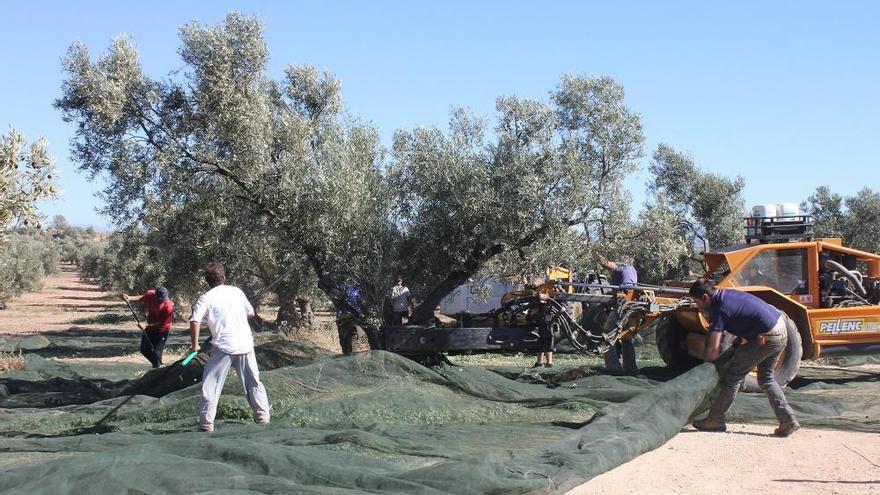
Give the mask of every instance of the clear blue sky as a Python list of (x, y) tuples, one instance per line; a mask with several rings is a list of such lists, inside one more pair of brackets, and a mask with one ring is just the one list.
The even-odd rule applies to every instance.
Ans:
[[(877, 150), (880, 78), (880, 2), (412, 2), (176, 2), (3, 2), (0, 35), (0, 127), (14, 126), (31, 137), (47, 136), (62, 174), (63, 198), (41, 208), (48, 215), (62, 213), (75, 224), (105, 226), (105, 222), (95, 211), (97, 185), (76, 171), (67, 154), (72, 129), (51, 106), (60, 93), (60, 59), (73, 40), (83, 41), (93, 54), (103, 53), (112, 37), (126, 32), (136, 40), (147, 73), (157, 77), (179, 67), (177, 28), (192, 19), (214, 24), (232, 9), (262, 17), (271, 55), (271, 73), (277, 77), (288, 63), (307, 63), (328, 69), (342, 80), (346, 103), (353, 114), (376, 124), (387, 142), (395, 129), (424, 125), (445, 125), (452, 106), (466, 106), (481, 114), (491, 114), (496, 96), (507, 94), (544, 98), (564, 73), (612, 76), (625, 86), (629, 106), (641, 114), (648, 142), (644, 164), (659, 141), (691, 153), (703, 169), (746, 178), (746, 203), (801, 201), (822, 183), (845, 195), (865, 186), (879, 189)], [(637, 203), (644, 199), (644, 174), (629, 181)]]

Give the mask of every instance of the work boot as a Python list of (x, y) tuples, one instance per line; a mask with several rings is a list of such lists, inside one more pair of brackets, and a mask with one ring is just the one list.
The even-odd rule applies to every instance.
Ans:
[(717, 420), (707, 417), (708, 418), (693, 421), (692, 426), (700, 431), (713, 432), (726, 432), (726, 422)]
[(797, 430), (800, 429), (800, 423), (796, 420), (792, 420), (785, 422), (781, 423), (779, 427), (774, 430), (774, 435), (780, 437), (788, 437)]

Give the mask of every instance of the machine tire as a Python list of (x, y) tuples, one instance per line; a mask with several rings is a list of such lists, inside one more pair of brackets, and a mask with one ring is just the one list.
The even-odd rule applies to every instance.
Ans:
[(676, 370), (685, 371), (699, 365), (702, 361), (688, 354), (683, 345), (685, 337), (685, 331), (673, 315), (667, 315), (660, 318), (654, 325), (657, 348), (661, 358), (665, 362), (668, 367)]
[[(801, 338), (796, 325), (788, 316), (785, 316), (786, 323), (787, 339), (786, 347), (781, 357), (774, 375), (775, 379), (780, 386), (784, 388), (796, 375), (800, 367), (803, 351)], [(757, 376), (756, 372), (751, 372), (746, 377), (739, 390), (746, 392), (762, 392), (757, 380)]]

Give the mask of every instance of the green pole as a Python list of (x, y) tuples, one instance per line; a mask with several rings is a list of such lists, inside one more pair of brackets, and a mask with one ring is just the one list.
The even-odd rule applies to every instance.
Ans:
[(187, 354), (185, 358), (182, 360), (181, 365), (184, 366), (188, 365), (188, 364), (191, 360), (197, 356), (198, 352), (196, 351), (191, 351), (191, 352)]

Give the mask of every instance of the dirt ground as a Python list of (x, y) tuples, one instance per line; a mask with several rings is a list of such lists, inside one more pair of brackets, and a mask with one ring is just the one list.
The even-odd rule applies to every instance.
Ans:
[[(573, 495), (598, 494), (620, 495), (633, 494), (707, 494), (752, 495), (759, 493), (836, 494), (880, 494), (880, 436), (874, 434), (804, 428), (786, 440), (770, 436), (772, 425), (737, 425), (724, 434), (697, 432), (688, 426), (667, 444), (568, 492)], [(8, 309), (0, 311), (0, 333), (36, 333), (81, 328), (83, 319), (109, 313), (125, 313), (126, 308), (116, 295), (103, 292), (99, 288), (80, 281), (74, 267), (64, 265), (60, 274), (45, 279), (43, 291), (24, 295), (9, 302)], [(143, 362), (143, 358), (135, 351), (132, 355), (103, 358), (64, 358), (73, 361)], [(174, 332), (183, 332), (186, 324), (175, 322)], [(106, 325), (88, 324), (89, 329), (100, 329)]]
[(119, 299), (118, 295), (106, 293), (96, 286), (81, 282), (75, 267), (71, 265), (61, 265), (61, 273), (44, 278), (42, 291), (32, 293), (26, 293), (10, 301), (6, 310), (0, 310), (0, 333), (11, 334), (33, 334), (46, 331), (64, 331), (76, 326), (75, 321), (124, 308), (126, 304)]
[(773, 425), (729, 425), (728, 433), (703, 433), (688, 427), (666, 444), (592, 480), (568, 493), (572, 495), (601, 494), (615, 495), (638, 494), (724, 494), (728, 495), (770, 493), (863, 495), (880, 493), (880, 436), (875, 434), (803, 428), (787, 439), (769, 436)]

